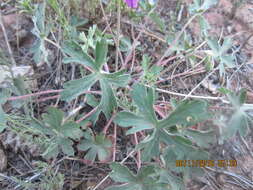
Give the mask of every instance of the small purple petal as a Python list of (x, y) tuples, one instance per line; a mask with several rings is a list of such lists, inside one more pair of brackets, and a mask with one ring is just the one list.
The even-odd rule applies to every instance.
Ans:
[(137, 8), (138, 6), (138, 1), (140, 0), (125, 0), (125, 4), (126, 2), (128, 6), (132, 8)]

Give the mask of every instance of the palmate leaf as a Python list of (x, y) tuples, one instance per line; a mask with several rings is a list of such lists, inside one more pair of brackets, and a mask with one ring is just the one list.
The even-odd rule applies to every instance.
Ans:
[(128, 127), (132, 126), (132, 129), (128, 130), (126, 134), (130, 134), (147, 129), (155, 129), (157, 126), (158, 121), (155, 115), (153, 107), (155, 97), (154, 95), (154, 91), (151, 89), (147, 89), (145, 86), (137, 84), (133, 86), (132, 97), (135, 103), (138, 107), (139, 111), (138, 115), (128, 112), (124, 112), (124, 111), (117, 114), (114, 120), (116, 123), (123, 127)]
[(208, 160), (209, 156), (208, 152), (205, 151), (197, 147), (194, 147), (191, 141), (183, 136), (177, 135), (171, 135), (167, 133), (163, 132), (160, 132), (160, 137), (161, 141), (168, 145), (162, 152), (162, 157), (164, 158), (166, 165), (166, 167), (173, 171), (178, 172), (183, 172), (183, 173), (185, 177), (192, 176), (198, 176), (203, 175), (204, 170), (203, 172), (202, 168), (196, 167), (176, 167), (176, 160)]
[(132, 134), (143, 130), (150, 129), (154, 129), (155, 127), (155, 125), (144, 118), (145, 117), (138, 116), (130, 112), (122, 112), (118, 113), (116, 118), (114, 119), (114, 123), (115, 122), (122, 127), (127, 127), (136, 126), (131, 129), (127, 131), (127, 134)]
[(197, 144), (198, 146), (208, 148), (212, 143), (216, 142), (215, 136), (215, 132), (213, 131), (200, 131), (188, 129), (182, 131), (182, 135), (188, 136), (191, 140)]
[(57, 133), (61, 133), (59, 134), (64, 137), (69, 137), (75, 139), (81, 138), (82, 132), (79, 128), (79, 125), (76, 123), (72, 121), (65, 121), (64, 123), (63, 119), (64, 113), (56, 108), (52, 107), (51, 106), (48, 110), (48, 113), (43, 115), (43, 121), (48, 127), (50, 129), (53, 131), (57, 132), (56, 134), (57, 136)]
[(33, 45), (32, 49), (31, 47), (31, 52), (34, 53), (33, 58), (34, 60), (37, 64), (41, 62), (42, 61), (44, 61), (48, 63), (48, 51), (46, 48), (45, 43), (45, 39), (44, 39), (49, 33), (49, 31), (45, 24), (45, 14), (46, 4), (44, 3), (42, 3), (35, 6), (35, 16), (33, 16), (32, 21), (33, 19), (34, 29), (33, 27), (32, 32), (37, 38), (37, 39)]
[(190, 126), (195, 125), (195, 124), (205, 120), (210, 117), (207, 111), (207, 103), (204, 101), (199, 100), (195, 100), (191, 101), (186, 100), (182, 102), (181, 102), (171, 114), (165, 119), (159, 122), (159, 125), (158, 123), (159, 128), (169, 127), (177, 125)]
[(95, 52), (95, 61), (97, 65), (99, 68), (100, 70), (102, 66), (102, 65), (106, 63), (107, 60), (105, 59), (107, 59), (108, 47), (106, 40), (103, 38), (102, 40), (97, 42)]
[(82, 140), (80, 144), (78, 145), (78, 149), (84, 151), (88, 151), (84, 158), (89, 161), (94, 162), (97, 156), (100, 161), (104, 161), (109, 155), (109, 149), (112, 145), (110, 140), (105, 138), (105, 136), (103, 135), (99, 135), (93, 136), (93, 134), (91, 133), (86, 133), (86, 138), (88, 134), (89, 135), (87, 139)]
[(114, 181), (123, 183), (127, 183), (136, 182), (136, 176), (133, 174), (132, 173), (127, 167), (117, 163), (112, 163), (110, 166), (113, 171), (110, 175), (110, 176)]
[[(43, 122), (41, 123), (35, 122), (33, 126), (34, 127), (38, 130), (46, 135), (48, 135), (51, 140), (51, 144), (48, 148), (43, 154), (46, 158), (55, 157), (57, 156), (61, 149), (64, 154), (66, 154), (69, 156), (73, 156), (74, 154), (73, 143), (71, 139), (79, 139), (82, 135), (82, 130), (81, 130), (79, 125), (76, 123), (72, 121), (64, 121), (64, 113), (56, 108), (52, 107), (50, 107), (47, 114), (43, 114)], [(43, 125), (45, 126), (40, 126)]]
[(227, 52), (232, 46), (232, 39), (227, 37), (223, 40), (223, 42), (221, 46), (217, 38), (207, 38), (207, 42), (210, 48), (211, 48), (211, 52), (213, 59), (220, 62), (219, 65), (219, 70), (221, 75), (225, 73), (225, 66), (229, 67), (227, 68), (231, 68), (235, 67), (235, 56), (232, 54), (228, 54)]
[(222, 138), (226, 139), (230, 138), (236, 134), (236, 132), (239, 132), (240, 135), (245, 136), (248, 132), (250, 127), (253, 122), (252, 116), (250, 116), (248, 112), (253, 110), (253, 105), (246, 105), (244, 104), (246, 100), (246, 90), (242, 89), (238, 94), (231, 92), (228, 93), (228, 97), (233, 107), (234, 111), (230, 119), (227, 124), (224, 125), (222, 134)]
[(235, 112), (234, 113), (231, 118), (228, 124), (228, 126), (224, 132), (226, 132), (223, 134), (227, 137), (225, 138), (229, 138), (235, 135), (237, 131), (238, 131), (241, 136), (245, 136), (247, 133), (250, 126), (250, 119), (246, 112), (241, 109), (240, 109)]
[(193, 150), (194, 148), (191, 141), (182, 135), (175, 135), (167, 133), (165, 130), (155, 130), (149, 138), (148, 136), (146, 140), (145, 138), (137, 147), (137, 149), (139, 149), (143, 150), (142, 153), (142, 160), (145, 161), (149, 161), (154, 157), (155, 157), (159, 156), (160, 152), (160, 143), (164, 143), (169, 146), (173, 147), (173, 151), (179, 151), (182, 155), (183, 157), (186, 153), (187, 156), (188, 149)]
[[(185, 160), (207, 160), (210, 158), (209, 157), (208, 153), (202, 150), (195, 149), (190, 147), (189, 146), (187, 150), (184, 146), (183, 148), (185, 149), (181, 150), (177, 149), (181, 147), (182, 146), (179, 146), (175, 147), (169, 147), (164, 151), (163, 155), (164, 161), (165, 159), (166, 167), (168, 168), (172, 171), (179, 173), (181, 172), (183, 173), (185, 177), (196, 176), (200, 176), (204, 174), (204, 172), (202, 168), (200, 167), (194, 166), (196, 167), (187, 166), (187, 165), (184, 167), (177, 167), (176, 165), (176, 161)], [(185, 151), (183, 155), (182, 152), (182, 151)]]
[(205, 36), (208, 36), (208, 31), (210, 28), (210, 26), (208, 22), (205, 18), (205, 17), (201, 15), (199, 16), (198, 17), (198, 21), (201, 29), (201, 33)]
[(142, 85), (138, 84), (133, 86), (132, 97), (140, 112), (137, 114), (126, 112), (121, 112), (117, 114), (114, 120), (116, 123), (123, 127), (133, 127), (126, 133), (129, 134), (143, 130), (148, 129), (156, 129), (167, 128), (172, 127), (176, 125), (181, 125), (185, 127), (190, 126), (202, 121), (206, 120), (209, 116), (207, 109), (207, 102), (198, 100), (190, 101), (187, 100), (180, 103), (172, 113), (166, 118), (160, 121), (156, 118), (153, 106), (155, 98), (154, 92), (152, 89), (148, 89)]
[(58, 130), (62, 124), (62, 122), (64, 114), (63, 112), (53, 107), (49, 107), (51, 108), (48, 108), (47, 113), (42, 115), (44, 123), (48, 124), (50, 128), (54, 128), (54, 129)]
[(97, 41), (95, 50), (94, 55), (95, 53), (95, 60), (90, 56), (77, 44), (73, 42), (72, 43), (68, 43), (64, 46), (63, 51), (71, 57), (65, 58), (65, 62), (68, 63), (75, 62), (86, 66), (92, 69), (92, 73), (80, 79), (70, 81), (64, 84), (64, 90), (61, 94), (61, 97), (63, 100), (70, 101), (82, 94), (91, 87), (98, 81), (102, 92), (102, 96), (96, 113), (94, 115), (98, 116), (102, 110), (106, 117), (108, 119), (117, 106), (116, 98), (115, 98), (113, 86), (120, 87), (126, 86), (131, 76), (125, 73), (125, 69), (114, 73), (106, 73), (102, 70), (102, 66), (106, 63), (108, 47), (106, 40), (102, 38), (100, 41)]
[(65, 64), (66, 63), (78, 63), (86, 66), (94, 70), (95, 71), (99, 71), (99, 64), (96, 63), (94, 59), (85, 52), (83, 51), (79, 45), (74, 42), (65, 42), (65, 43), (62, 48), (62, 51), (66, 54), (70, 56), (71, 57), (68, 57), (63, 60)]
[(185, 187), (184, 183), (181, 178), (172, 174), (173, 173), (169, 171), (171, 170), (165, 169), (161, 169), (158, 171), (156, 172), (159, 172), (160, 176), (160, 180), (161, 182), (170, 184), (171, 189), (176, 190), (185, 190)]
[(70, 81), (64, 84), (64, 90), (61, 94), (61, 98), (66, 101), (69, 101), (74, 99), (85, 92), (86, 91), (90, 89), (90, 87), (96, 83), (98, 79), (96, 74), (89, 74), (91, 75), (87, 75), (87, 76), (80, 79)]
[(151, 123), (156, 123), (157, 121), (153, 107), (155, 99), (155, 97), (154, 90), (150, 88), (146, 88), (146, 87), (142, 85), (137, 84), (133, 86), (132, 97), (136, 105), (138, 106), (140, 114), (144, 116), (147, 120), (153, 122)]
[(124, 69), (113, 73), (103, 73), (101, 74), (101, 78), (103, 79), (109, 83), (115, 86), (120, 87), (125, 87), (129, 81), (130, 80), (130, 76), (129, 74), (125, 74), (126, 70), (125, 71)]
[(220, 48), (220, 53), (222, 54), (226, 54), (227, 51), (232, 47), (233, 43), (232, 39), (228, 37), (224, 38), (222, 45)]
[(61, 149), (64, 154), (72, 156), (74, 155), (74, 151), (73, 146), (72, 148), (73, 142), (69, 139), (64, 138), (61, 138), (57, 139), (57, 144), (59, 144)]
[(213, 53), (214, 57), (218, 57), (220, 54), (220, 46), (218, 42), (218, 39), (212, 38), (207, 38), (207, 43), (208, 45), (211, 49)]
[(166, 27), (165, 28), (165, 23), (163, 19), (161, 19), (161, 17), (155, 13), (154, 12), (150, 14), (149, 17), (155, 24), (159, 27), (160, 31), (164, 32)]
[(142, 85), (137, 85), (133, 86), (132, 97), (138, 108), (139, 112), (137, 114), (129, 112), (124, 111), (117, 114), (114, 120), (115, 123), (122, 127), (133, 127), (127, 131), (127, 134), (130, 134), (144, 130), (145, 130), (151, 135), (142, 140), (136, 148), (142, 151), (142, 157), (143, 161), (150, 161), (154, 157), (158, 157), (160, 153), (161, 143), (165, 144), (168, 146), (176, 147), (173, 151), (180, 150), (182, 155), (182, 156), (186, 156), (183, 152), (189, 152), (189, 150), (199, 149), (193, 145), (192, 141), (197, 143), (200, 146), (206, 147), (209, 142), (213, 140), (213, 133), (204, 133), (209, 140), (207, 143), (201, 144), (205, 139), (198, 137), (202, 134), (189, 131), (188, 133), (179, 132), (183, 129), (187, 131), (187, 128), (205, 120), (210, 117), (210, 116), (207, 110), (208, 105), (205, 101), (193, 100), (192, 101), (186, 100), (175, 104), (174, 110), (168, 116), (168, 117), (162, 120), (158, 120), (155, 116), (153, 106), (155, 98), (153, 90), (149, 89)]
[(108, 119), (110, 115), (117, 106), (117, 104), (115, 96), (113, 90), (111, 86), (107, 81), (102, 79), (100, 82), (102, 92), (102, 96), (101, 101), (99, 106), (105, 115)]
[(189, 6), (189, 9), (191, 13), (201, 13), (207, 10), (213, 6), (213, 5), (217, 4), (218, 1), (216, 0), (202, 0), (204, 1), (198, 0), (194, 0), (194, 3), (193, 4)]
[(102, 110), (106, 117), (108, 119), (113, 111), (114, 110), (116, 109), (117, 105), (116, 97), (115, 97), (113, 89), (113, 86), (123, 87), (127, 85), (127, 84), (130, 79), (130, 75), (126, 74), (125, 75), (125, 70), (122, 70), (117, 72), (109, 74), (105, 74), (103, 73), (99, 75), (100, 77), (99, 81), (100, 83), (102, 94), (101, 100), (99, 106), (100, 109)]
[(123, 190), (164, 190), (169, 189), (168, 184), (160, 182), (156, 172), (155, 167), (151, 165), (151, 166), (142, 167), (138, 173), (136, 175), (131, 172), (127, 167), (122, 165), (118, 163), (112, 163), (110, 166), (113, 171), (110, 175), (110, 176), (115, 182), (126, 183), (122, 185), (118, 185), (107, 188), (106, 190), (122, 189)]
[(160, 144), (161, 140), (159, 135), (160, 133), (156, 131), (154, 131), (152, 135), (149, 137), (148, 137), (142, 141), (141, 142), (136, 148), (138, 149), (142, 149), (142, 157), (141, 157), (143, 161), (149, 161), (154, 157), (158, 157), (160, 153)]

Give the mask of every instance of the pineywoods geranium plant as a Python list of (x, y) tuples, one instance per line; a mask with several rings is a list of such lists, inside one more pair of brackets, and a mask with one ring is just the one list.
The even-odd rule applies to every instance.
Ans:
[[(118, 23), (118, 36), (114, 30), (113, 19), (104, 19), (108, 22), (102, 32), (98, 29), (105, 25), (101, 23), (88, 29), (86, 25), (73, 18), (70, 23), (64, 13), (65, 7), (59, 7), (62, 2), (66, 3), (70, 1), (47, 0), (42, 4), (34, 7), (34, 28), (33, 33), (37, 39), (34, 50), (34, 61), (38, 63), (45, 62), (49, 64), (48, 43), (57, 47), (59, 57), (59, 65), (56, 74), (60, 76), (57, 84), (59, 94), (49, 98), (59, 100), (49, 108), (48, 104), (43, 104), (42, 110), (35, 108), (35, 113), (25, 112), (26, 119), (21, 126), (18, 122), (19, 129), (23, 128), (29, 135), (44, 139), (46, 145), (42, 156), (48, 160), (56, 160), (67, 155), (65, 159), (81, 161), (79, 165), (96, 163), (96, 167), (100, 167), (99, 162), (107, 163), (109, 169), (108, 161), (113, 162), (110, 166), (111, 171), (108, 176), (116, 183), (105, 190), (185, 190), (185, 182), (191, 176), (203, 175), (203, 170), (199, 167), (176, 167), (177, 160), (208, 160), (210, 147), (218, 139), (220, 143), (238, 134), (244, 136), (250, 131), (252, 124), (252, 114), (253, 106), (246, 103), (246, 91), (242, 91), (238, 94), (226, 91), (223, 97), (209, 97), (173, 92), (168, 91), (170, 85), (167, 81), (173, 82), (175, 77), (180, 77), (189, 72), (181, 73), (176, 73), (168, 79), (167, 71), (177, 64), (177, 69), (185, 63), (193, 74), (198, 65), (214, 71), (214, 66), (221, 74), (225, 75), (228, 68), (232, 69), (237, 66), (235, 56), (230, 53), (233, 43), (232, 39), (228, 38), (218, 39), (208, 37), (209, 26), (203, 14), (209, 8), (215, 4), (216, 0), (194, 0), (189, 12), (191, 19), (185, 21), (185, 27), (169, 29), (164, 20), (155, 13), (156, 7), (155, 0), (104, 0), (97, 6), (108, 6), (109, 2), (118, 3), (118, 21), (122, 20), (119, 12), (127, 6), (128, 10), (132, 15), (133, 20), (123, 20), (132, 26), (132, 36), (123, 36), (123, 23)], [(37, 96), (33, 94), (28, 94), (23, 91), (16, 97), (9, 97), (17, 94), (18, 89), (23, 89), (16, 82), (12, 92), (0, 89), (0, 133), (10, 127), (12, 123), (17, 125), (17, 118), (14, 113), (7, 114), (4, 108), (11, 100)], [(146, 36), (142, 38), (142, 34), (149, 35), (163, 42), (164, 56), (158, 61), (159, 53), (146, 51), (145, 45)], [(200, 41), (191, 39), (191, 35), (187, 29), (192, 20), (198, 21), (201, 29)], [(227, 111), (226, 115), (211, 108), (208, 101), (203, 99), (209, 99), (222, 100), (226, 105)], [(59, 23), (50, 24), (46, 12), (52, 8), (60, 24), (58, 28), (53, 27)], [(154, 22), (159, 30), (159, 37), (145, 28), (149, 29), (146, 20)], [(183, 101), (173, 100), (172, 95), (187, 96)], [(220, 127), (219, 136), (214, 132), (212, 123)], [(64, 42), (55, 40), (59, 35)], [(54, 35), (60, 27), (63, 31)], [(107, 9), (102, 9), (105, 18)], [(123, 163), (127, 160), (130, 164), (126, 166)], [(87, 0), (96, 3), (101, 0)], [(23, 101), (27, 109), (30, 105)], [(51, 69), (56, 68), (53, 61)], [(142, 29), (137, 25), (140, 20)], [(119, 60), (115, 62), (117, 53)], [(53, 81), (50, 76), (49, 84)], [(94, 189), (102, 188), (97, 185)], [(47, 188), (51, 190), (60, 188)]]

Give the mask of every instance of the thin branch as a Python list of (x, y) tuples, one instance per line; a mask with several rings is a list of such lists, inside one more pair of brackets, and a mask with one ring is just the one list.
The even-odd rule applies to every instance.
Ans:
[(212, 75), (215, 71), (215, 68), (214, 70), (207, 75), (206, 75), (204, 79), (193, 88), (184, 98), (184, 100), (185, 100), (190, 97), (193, 92), (197, 89), (198, 89), (199, 86)]
[(4, 26), (2, 14), (0, 9), (0, 23), (3, 33), (7, 47), (9, 54), (10, 57), (12, 62), (12, 66), (16, 66), (16, 62), (13, 55), (13, 52), (9, 43), (9, 42), (5, 26)]
[(44, 102), (48, 100), (56, 99), (60, 98), (60, 95), (54, 95), (56, 96), (51, 96), (43, 98), (37, 100), (37, 102)]
[(96, 112), (98, 108), (98, 106), (93, 109), (88, 113), (78, 120), (77, 119), (76, 123), (80, 123), (82, 121), (86, 119)]
[(129, 53), (125, 59), (124, 63), (124, 67), (126, 67), (127, 63), (130, 61), (134, 51), (135, 51), (137, 44), (138, 46), (138, 41), (142, 35), (144, 30), (141, 30), (138, 35), (134, 40), (132, 44), (132, 45), (131, 49)]
[(7, 99), (8, 101), (12, 101), (17, 100), (26, 99), (34, 96), (38, 96), (46, 94), (54, 93), (58, 93), (64, 91), (61, 89), (59, 90), (48, 90), (40, 92), (29, 94), (20, 96), (16, 96), (8, 98)]
[[(108, 19), (105, 12), (103, 5), (102, 0), (100, 0), (100, 6), (102, 11), (103, 17), (104, 15), (105, 20), (110, 32), (113, 36), (114, 41), (117, 45), (117, 40), (114, 36), (113, 34), (114, 34), (112, 30), (108, 21)], [(117, 53), (119, 53), (119, 57), (120, 57), (122, 64), (124, 62), (123, 59), (123, 57), (120, 51)]]
[(113, 141), (114, 139), (113, 146), (113, 159), (112, 159), (114, 163), (116, 159), (116, 153), (117, 139), (117, 126), (118, 125), (114, 124), (114, 134), (113, 138), (114, 136)]
[(119, 66), (118, 61), (119, 63), (119, 57), (120, 47), (119, 49), (120, 43), (120, 37), (121, 21), (121, 0), (118, 0), (117, 5), (117, 29), (116, 44), (116, 58), (115, 62), (116, 70), (117, 71)]
[[(7, 97), (7, 101), (11, 101), (25, 99), (36, 96), (37, 96), (53, 93), (59, 93), (63, 91), (63, 89), (58, 89), (60, 90), (48, 90), (40, 92), (28, 94), (20, 96), (16, 96), (8, 98)], [(100, 94), (101, 96), (101, 92), (99, 91), (86, 91), (82, 93), (85, 94)]]
[[(193, 98), (204, 99), (208, 100), (212, 100), (223, 101), (221, 102), (229, 104), (228, 103), (230, 102), (226, 101), (223, 97), (215, 97), (207, 96), (191, 95), (178, 93), (166, 90), (161, 89), (159, 88), (155, 88), (156, 91), (172, 95), (184, 97)], [(148, 85), (144, 85), (150, 88), (152, 88), (152, 87)]]
[[(141, 153), (139, 149), (137, 152), (137, 165), (138, 171), (141, 167)], [(134, 137), (135, 145), (137, 146), (139, 142), (138, 139), (137, 133), (134, 133)]]
[(106, 125), (103, 130), (103, 133), (106, 134), (108, 129), (110, 126), (112, 122), (116, 115), (115, 114), (114, 112), (110, 119)]

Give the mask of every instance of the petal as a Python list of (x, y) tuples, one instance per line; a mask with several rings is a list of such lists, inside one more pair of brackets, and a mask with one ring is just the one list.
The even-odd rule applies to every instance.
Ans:
[(138, 0), (125, 0), (125, 4), (126, 2), (128, 6), (132, 8), (137, 8), (138, 6)]

